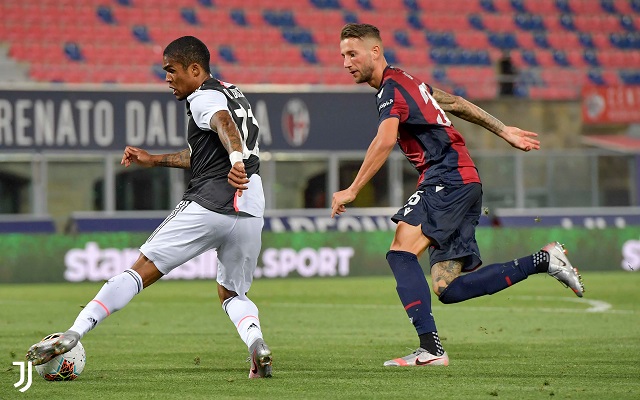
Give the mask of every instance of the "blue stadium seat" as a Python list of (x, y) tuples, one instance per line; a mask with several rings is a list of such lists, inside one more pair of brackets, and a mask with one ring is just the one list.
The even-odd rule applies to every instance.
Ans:
[(231, 47), (226, 45), (223, 45), (219, 47), (218, 52), (219, 56), (225, 61), (229, 63), (235, 63), (237, 62), (237, 58), (236, 58), (232, 48)]
[(627, 85), (640, 85), (640, 72), (639, 72), (635, 70), (622, 70), (619, 72), (619, 76), (622, 82)]
[(180, 11), (181, 16), (188, 24), (193, 25), (199, 25), (199, 23), (195, 10), (192, 8), (182, 8)]
[(575, 31), (576, 29), (573, 19), (573, 17), (569, 14), (562, 14), (560, 17), (560, 24), (566, 29), (570, 31)]
[(214, 7), (213, 0), (198, 0), (198, 3), (203, 6), (206, 7)]
[(302, 58), (310, 64), (317, 64), (318, 60), (315, 51), (312, 47), (303, 47), (301, 51)]
[(84, 57), (78, 44), (74, 42), (68, 42), (64, 44), (64, 52), (65, 54), (70, 60), (75, 61), (83, 61)]
[(132, 29), (132, 33), (135, 39), (136, 39), (140, 42), (144, 43), (148, 43), (151, 42), (151, 38), (149, 33), (147, 27), (143, 25), (134, 25)]
[(264, 20), (270, 25), (282, 28), (287, 27), (289, 28), (297, 26), (292, 11), (288, 10), (280, 10), (276, 11), (272, 10), (263, 10), (263, 16)]
[(113, 24), (116, 22), (113, 16), (112, 12), (111, 7), (103, 5), (99, 6), (98, 5), (97, 11), (96, 9), (97, 15), (101, 20), (107, 24)]
[(545, 30), (544, 22), (541, 16), (533, 14), (523, 13), (517, 13), (514, 18), (515, 25), (521, 29), (529, 31), (536, 31)]
[(450, 48), (445, 50), (446, 52), (446, 60), (448, 65), (461, 65), (462, 63), (462, 58), (461, 51), (459, 51), (455, 49), (450, 49)]
[(314, 40), (311, 32), (305, 29), (299, 28), (288, 28), (282, 30), (282, 35), (284, 39), (288, 42), (292, 44), (313, 44)]
[(452, 94), (456, 96), (467, 97), (467, 92), (465, 88), (461, 86), (455, 86), (452, 91)]
[(579, 40), (583, 47), (592, 49), (596, 47), (593, 41), (592, 37), (590, 33), (582, 32), (578, 35)]
[(247, 26), (248, 24), (245, 14), (243, 9), (232, 9), (230, 12), (230, 16), (233, 22), (240, 26)]
[(412, 12), (414, 13), (409, 13), (407, 17), (407, 22), (411, 27), (415, 29), (420, 30), (424, 29), (424, 25), (422, 23), (421, 18), (419, 13)]
[(370, 0), (357, 0), (358, 5), (364, 10), (372, 10), (374, 9), (373, 5)]
[(389, 64), (393, 65), (398, 63), (398, 59), (394, 50), (390, 48), (385, 48), (384, 54), (385, 58)]
[(457, 43), (453, 34), (449, 32), (434, 32), (426, 31), (425, 38), (429, 44), (435, 47), (457, 47)]
[(117, 0), (117, 3), (122, 6), (131, 6), (132, 4), (131, 0)]
[(523, 0), (510, 0), (511, 7), (516, 11), (522, 13), (526, 13), (527, 11)]
[(419, 11), (420, 9), (420, 7), (417, 1), (418, 0), (403, 0), (403, 2), (407, 10), (412, 11)]
[(397, 30), (395, 31), (394, 32), (394, 39), (397, 44), (403, 47), (411, 47), (412, 45), (409, 39), (409, 36), (407, 32), (402, 30)]
[(597, 69), (590, 69), (588, 72), (587, 76), (590, 82), (596, 85), (604, 85), (606, 84), (602, 75), (601, 71)]
[(340, 9), (341, 7), (338, 1), (339, 0), (311, 0), (311, 4), (315, 6), (316, 8), (321, 9)]
[(546, 29), (543, 18), (539, 15), (535, 14), (531, 14), (530, 24), (533, 31), (534, 30), (546, 30)]
[(525, 98), (529, 97), (529, 91), (527, 86), (525, 85), (516, 83), (514, 86), (514, 90), (513, 95), (517, 97)]
[(356, 13), (349, 11), (345, 11), (343, 15), (344, 22), (347, 23), (357, 23), (360, 21), (359, 20)]
[(483, 66), (489, 66), (493, 64), (489, 52), (486, 50), (480, 50), (476, 52), (478, 65)]
[(613, 14), (617, 14), (617, 11), (614, 4), (613, 0), (600, 0), (600, 4), (603, 10), (608, 13)]
[(478, 30), (485, 30), (485, 28), (481, 15), (477, 14), (473, 14), (469, 15), (468, 20), (469, 24), (474, 28)]
[(583, 56), (583, 57), (587, 64), (591, 66), (597, 67), (601, 65), (598, 59), (596, 51), (595, 51), (591, 49), (588, 49), (584, 51)]
[(573, 11), (570, 6), (568, 0), (556, 0), (556, 7), (560, 12), (565, 13), (573, 13)]
[(446, 73), (446, 69), (441, 67), (437, 67), (433, 69), (432, 76), (434, 80), (440, 82), (440, 83), (444, 83), (448, 81), (448, 78)]
[(503, 33), (499, 33), (489, 32), (488, 37), (489, 43), (495, 47), (500, 49), (507, 50), (514, 49), (519, 47), (514, 33), (507, 32)]
[(631, 0), (631, 7), (636, 13), (640, 13), (640, 0)]
[(619, 33), (613, 33), (609, 35), (610, 43), (615, 47), (621, 49), (628, 49), (630, 48), (630, 44), (627, 36), (623, 34)]
[(460, 53), (460, 62), (458, 63), (465, 65), (480, 65), (479, 61), (478, 52), (474, 51), (466, 50), (462, 50), (458, 53)]
[(434, 63), (441, 65), (447, 65), (449, 64), (449, 60), (445, 49), (437, 47), (436, 47), (429, 49), (429, 56)]
[(152, 74), (157, 78), (160, 80), (164, 81), (166, 78), (166, 71), (163, 69), (161, 64), (156, 63), (152, 65), (151, 70), (152, 68)]
[(569, 61), (565, 52), (560, 50), (553, 50), (552, 55), (554, 60), (556, 64), (563, 67), (567, 67), (571, 65)]
[(633, 18), (629, 15), (621, 15), (620, 18), (620, 23), (623, 29), (627, 31), (634, 32), (636, 31), (636, 29)]
[(546, 49), (551, 47), (548, 41), (546, 33), (542, 32), (535, 32), (533, 36), (534, 37), (534, 41), (535, 43), (538, 47)]
[(538, 62), (536, 57), (534, 51), (530, 50), (523, 50), (521, 53), (522, 58), (524, 62), (531, 66), (539, 66), (539, 62)]
[(484, 10), (491, 13), (495, 13), (498, 11), (497, 10), (493, 1), (494, 0), (480, 0), (480, 4), (483, 10)]

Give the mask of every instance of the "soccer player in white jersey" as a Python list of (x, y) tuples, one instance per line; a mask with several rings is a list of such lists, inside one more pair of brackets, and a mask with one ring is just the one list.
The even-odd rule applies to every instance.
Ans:
[(107, 281), (95, 297), (79, 314), (73, 325), (60, 337), (34, 344), (27, 353), (27, 359), (38, 365), (72, 349), (84, 335), (112, 313), (121, 309), (138, 293), (178, 266), (210, 249), (216, 249), (218, 258), (217, 287), (222, 307), (236, 327), (241, 338), (249, 349), (251, 364), (249, 378), (271, 377), (272, 353), (264, 341), (256, 305), (247, 297), (259, 255), (265, 203), (262, 184), (259, 174), (258, 125), (247, 100), (241, 91), (234, 85), (212, 78), (209, 66), (210, 54), (204, 43), (192, 36), (185, 36), (172, 41), (163, 51), (163, 68), (166, 72), (166, 80), (178, 100), (186, 100), (188, 123), (188, 149), (172, 154), (152, 155), (144, 150), (129, 146), (125, 148), (121, 163), (127, 167), (133, 163), (147, 167), (159, 166), (191, 169), (192, 177), (181, 202), (140, 248), (141, 254), (131, 268)]

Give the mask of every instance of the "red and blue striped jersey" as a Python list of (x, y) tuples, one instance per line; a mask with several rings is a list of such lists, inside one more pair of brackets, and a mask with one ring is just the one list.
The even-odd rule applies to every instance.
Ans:
[(433, 88), (400, 69), (389, 66), (383, 72), (382, 84), (376, 96), (380, 124), (385, 119), (393, 117), (399, 119), (399, 128), (397, 142), (403, 153), (420, 174), (418, 185), (457, 185), (475, 182), (481, 183), (479, 174), (465, 144), (464, 138), (452, 124), (433, 97)]

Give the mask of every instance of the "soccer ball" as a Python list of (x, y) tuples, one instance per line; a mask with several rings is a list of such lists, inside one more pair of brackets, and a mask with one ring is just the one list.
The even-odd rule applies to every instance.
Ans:
[[(68, 352), (57, 356), (52, 359), (47, 363), (35, 366), (36, 371), (46, 380), (51, 381), (67, 381), (76, 379), (82, 372), (84, 368), (86, 360), (86, 356), (84, 348), (79, 341), (76, 346)], [(55, 333), (49, 335), (42, 339), (43, 341), (59, 337), (63, 333)]]

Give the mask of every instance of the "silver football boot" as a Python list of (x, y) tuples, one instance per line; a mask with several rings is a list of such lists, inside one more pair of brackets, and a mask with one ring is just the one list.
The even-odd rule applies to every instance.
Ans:
[(383, 365), (386, 366), (448, 366), (449, 362), (449, 358), (446, 352), (439, 356), (436, 356), (430, 353), (425, 349), (420, 347), (412, 353), (406, 356), (386, 361)]
[(581, 275), (578, 273), (578, 269), (573, 267), (569, 261), (566, 255), (567, 252), (563, 245), (558, 242), (552, 242), (543, 247), (542, 250), (548, 252), (550, 257), (549, 264), (548, 274), (555, 278), (563, 284), (571, 289), (579, 297), (583, 297), (584, 290), (584, 286)]
[(271, 351), (264, 341), (264, 340), (260, 338), (255, 341), (250, 347), (249, 351), (250, 355), (251, 367), (249, 374), (249, 379), (258, 378), (268, 378), (272, 376), (272, 355)]
[(46, 363), (58, 355), (66, 353), (75, 347), (80, 340), (80, 336), (77, 332), (68, 330), (66, 333), (57, 333), (49, 335), (39, 342), (30, 347), (26, 355), (27, 361), (31, 361), (34, 365), (40, 365)]

